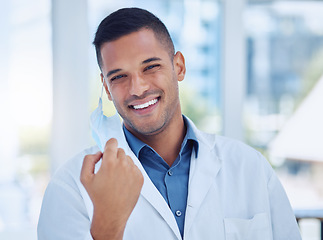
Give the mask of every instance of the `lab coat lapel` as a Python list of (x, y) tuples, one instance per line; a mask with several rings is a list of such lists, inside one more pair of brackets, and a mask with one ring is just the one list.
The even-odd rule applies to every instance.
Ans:
[(170, 227), (178, 239), (182, 239), (175, 219), (174, 216), (166, 202), (153, 183), (149, 177), (141, 164), (137, 158), (133, 153), (131, 150), (130, 156), (134, 161), (134, 162), (138, 167), (142, 173), (144, 177), (144, 183), (141, 191), (141, 195), (152, 205)]
[(190, 171), (188, 193), (187, 206), (185, 218), (184, 235), (185, 236), (189, 235), (189, 232), (192, 225), (195, 217), (213, 182), (221, 167), (221, 162), (218, 156), (215, 144), (215, 136), (206, 134), (201, 132), (194, 126), (193, 128), (198, 139), (199, 143), (199, 150), (197, 159), (192, 153)]

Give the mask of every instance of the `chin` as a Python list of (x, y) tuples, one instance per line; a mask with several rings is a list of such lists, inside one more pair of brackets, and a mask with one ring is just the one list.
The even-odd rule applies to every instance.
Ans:
[(133, 129), (138, 133), (141, 135), (152, 136), (157, 134), (163, 131), (165, 124), (159, 124), (159, 126), (154, 125), (152, 126), (147, 125), (141, 126), (135, 126)]

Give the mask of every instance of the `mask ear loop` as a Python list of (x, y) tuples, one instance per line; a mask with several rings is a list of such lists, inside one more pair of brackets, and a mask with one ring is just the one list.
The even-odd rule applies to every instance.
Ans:
[(106, 80), (103, 74), (104, 73), (101, 73), (103, 77), (102, 85), (100, 98), (101, 100), (102, 98), (104, 86), (104, 82), (106, 82)]
[[(108, 86), (107, 81), (105, 77), (101, 71), (101, 73), (103, 78), (101, 91), (100, 102), (99, 104), (101, 104), (101, 110), (102, 108), (102, 98), (104, 86), (104, 81), (106, 84), (106, 86)], [(117, 109), (116, 111), (117, 116), (118, 114)], [(102, 111), (103, 113), (103, 110)]]
[(98, 107), (99, 108), (101, 117), (100, 116), (98, 125), (100, 126), (102, 120), (103, 114), (102, 98), (103, 94), (104, 84), (104, 82), (106, 82), (105, 78), (102, 73), (103, 78), (101, 90), (101, 92), (99, 100)]

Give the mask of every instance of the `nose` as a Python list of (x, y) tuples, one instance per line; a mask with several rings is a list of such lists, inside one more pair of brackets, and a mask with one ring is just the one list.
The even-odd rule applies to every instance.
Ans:
[(131, 79), (130, 84), (129, 94), (135, 96), (140, 96), (144, 94), (149, 88), (149, 85), (147, 81), (139, 74), (133, 74)]

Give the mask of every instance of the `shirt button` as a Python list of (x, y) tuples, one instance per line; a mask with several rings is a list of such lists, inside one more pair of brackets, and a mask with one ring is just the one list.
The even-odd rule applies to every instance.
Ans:
[(174, 175), (173, 174), (173, 173), (170, 169), (168, 172), (169, 177), (170, 176)]
[(177, 210), (175, 213), (177, 217), (180, 217), (182, 214), (180, 210)]

